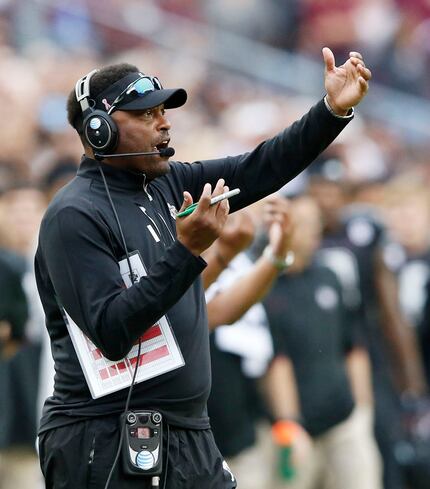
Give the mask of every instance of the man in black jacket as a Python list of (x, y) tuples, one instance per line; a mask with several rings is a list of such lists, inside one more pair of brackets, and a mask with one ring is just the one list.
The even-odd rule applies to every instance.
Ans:
[[(164, 110), (181, 106), (187, 100), (184, 89), (164, 90), (157, 79), (141, 74), (136, 67), (126, 64), (108, 66), (81, 79), (69, 97), (68, 108), (69, 121), (80, 134), (85, 153), (76, 177), (56, 195), (49, 207), (42, 223), (36, 261), (36, 273), (39, 291), (46, 315), (56, 369), (55, 394), (46, 401), (40, 429), (40, 457), (47, 488), (104, 487), (115, 456), (120, 436), (119, 415), (124, 411), (128, 390), (123, 389), (102, 397), (92, 398), (64, 319), (64, 310), (107, 359), (118, 360), (125, 356), (146, 330), (163, 316), (167, 317), (184, 360), (183, 366), (135, 385), (129, 409), (156, 409), (163, 414), (167, 430), (163, 482), (168, 488), (215, 489), (237, 487), (213, 440), (206, 410), (206, 402), (210, 389), (210, 363), (206, 308), (200, 274), (206, 265), (200, 255), (219, 235), (229, 210), (227, 200), (210, 207), (210, 198), (228, 188), (240, 188), (241, 193), (231, 201), (232, 212), (242, 208), (277, 190), (301, 171), (329, 145), (353, 116), (352, 108), (365, 96), (371, 75), (359, 53), (352, 52), (344, 65), (336, 68), (333, 53), (326, 47), (323, 52), (326, 67), (325, 76), (326, 97), (318, 103), (298, 122), (247, 154), (191, 164), (169, 161), (170, 124)], [(126, 289), (118, 265), (125, 253), (124, 246), (129, 253), (138, 251), (148, 274)], [(112, 475), (111, 488), (150, 487), (151, 479), (127, 475), (117, 466)], [(186, 217), (176, 217), (177, 210), (181, 211), (198, 198), (197, 210)], [(121, 157), (115, 155), (136, 152), (151, 154)]]

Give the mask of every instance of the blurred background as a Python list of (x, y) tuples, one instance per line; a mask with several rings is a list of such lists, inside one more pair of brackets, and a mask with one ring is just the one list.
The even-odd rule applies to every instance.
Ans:
[[(97, 66), (125, 61), (137, 65), (143, 72), (160, 77), (165, 87), (184, 87), (189, 95), (186, 106), (170, 113), (172, 143), (179, 161), (191, 161), (245, 152), (297, 119), (324, 95), (322, 48), (328, 45), (335, 54), (337, 65), (343, 63), (351, 50), (360, 51), (373, 74), (369, 95), (356, 111), (355, 119), (316, 165), (315, 173), (303, 174), (284, 189), (284, 196), (307, 192), (315, 174), (348, 190), (343, 206), (360, 203), (376, 217), (387, 238), (380, 242), (387, 266), (397, 278), (399, 304), (415, 339), (424, 370), (428, 364), (427, 328), (429, 309), (426, 314), (427, 284), (430, 277), (430, 159), (430, 0), (103, 0), (0, 0), (0, 393), (0, 488), (7, 488), (18, 470), (13, 464), (19, 459), (19, 471), (27, 470), (38, 488), (37, 462), (34, 449), (34, 440), (43, 400), (52, 393), (52, 369), (46, 349), (43, 313), (39, 304), (32, 271), (39, 222), (54, 192), (75, 175), (82, 152), (81, 143), (66, 121), (65, 100), (79, 78)], [(401, 469), (404, 488), (430, 487), (430, 478), (407, 475), (418, 454), (408, 433), (409, 442), (395, 446), (396, 462)], [(355, 244), (367, 243), (369, 229), (355, 227)], [(426, 452), (428, 421), (420, 435)], [(427, 386), (414, 396), (425, 404)], [(414, 402), (401, 412), (419, 410)], [(399, 388), (400, 404), (406, 389)]]

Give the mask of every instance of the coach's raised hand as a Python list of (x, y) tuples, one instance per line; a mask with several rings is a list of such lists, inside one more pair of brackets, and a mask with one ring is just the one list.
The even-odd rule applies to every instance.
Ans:
[(369, 87), (368, 83), (371, 78), (371, 72), (365, 65), (362, 54), (355, 52), (350, 52), (348, 60), (342, 65), (336, 68), (334, 54), (329, 48), (325, 47), (322, 49), (325, 65), (325, 87), (327, 94), (327, 102), (336, 114), (342, 116), (347, 114), (349, 110), (360, 102), (367, 92)]

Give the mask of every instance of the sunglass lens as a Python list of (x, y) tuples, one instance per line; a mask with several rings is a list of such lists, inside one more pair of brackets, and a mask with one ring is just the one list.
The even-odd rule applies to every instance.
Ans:
[(141, 96), (148, 92), (149, 91), (153, 91), (155, 87), (153, 83), (147, 78), (142, 78), (135, 83), (133, 87), (137, 94)]

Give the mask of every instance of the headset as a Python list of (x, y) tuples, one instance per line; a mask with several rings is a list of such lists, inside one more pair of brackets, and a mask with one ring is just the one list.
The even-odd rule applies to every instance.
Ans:
[(83, 116), (82, 133), (85, 140), (95, 152), (102, 154), (115, 151), (118, 141), (118, 129), (117, 125), (111, 116), (105, 111), (93, 108), (95, 102), (90, 99), (90, 81), (93, 75), (100, 70), (95, 69), (77, 81), (75, 88), (76, 99), (80, 104)]

